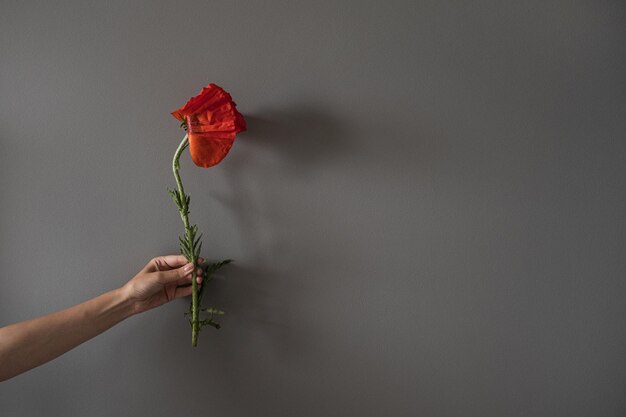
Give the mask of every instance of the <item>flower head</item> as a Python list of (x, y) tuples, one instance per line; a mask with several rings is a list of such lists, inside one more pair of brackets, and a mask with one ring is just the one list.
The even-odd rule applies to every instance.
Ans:
[(236, 134), (246, 130), (246, 124), (243, 117), (236, 108), (236, 104), (232, 99), (230, 94), (215, 84), (211, 83), (196, 96), (192, 98), (182, 107), (171, 114), (185, 125), (188, 133), (191, 157), (194, 163), (198, 166), (207, 168), (217, 164), (224, 158), (229, 151), (234, 141)]

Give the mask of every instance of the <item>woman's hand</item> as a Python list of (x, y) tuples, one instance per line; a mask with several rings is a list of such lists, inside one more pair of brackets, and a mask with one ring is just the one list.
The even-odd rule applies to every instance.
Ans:
[[(192, 291), (191, 285), (193, 264), (187, 262), (186, 257), (173, 255), (154, 258), (135, 276), (123, 286), (75, 306), (44, 316), (0, 328), (0, 382), (51, 360), (108, 329), (126, 318), (164, 304), (173, 299), (190, 295)], [(202, 270), (198, 269), (197, 284), (202, 282)], [(201, 257), (198, 262), (203, 262)]]
[[(134, 315), (162, 305), (174, 299), (189, 296), (192, 292), (191, 282), (193, 266), (183, 255), (170, 255), (155, 257), (134, 277), (121, 288), (125, 296), (132, 303)], [(198, 267), (196, 281), (200, 286), (202, 282), (202, 269)], [(198, 263), (203, 262), (203, 258), (199, 258)]]

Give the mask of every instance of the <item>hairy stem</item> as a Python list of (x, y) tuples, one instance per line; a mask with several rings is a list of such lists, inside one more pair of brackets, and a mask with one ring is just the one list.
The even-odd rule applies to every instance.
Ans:
[[(172, 167), (179, 193), (181, 203), (179, 207), (179, 212), (185, 228), (185, 238), (190, 249), (193, 244), (193, 235), (188, 217), (189, 210), (187, 199), (179, 173), (180, 166), (179, 161), (180, 156), (184, 150), (188, 145), (188, 135), (185, 135), (174, 155)], [(188, 255), (187, 259), (195, 265), (192, 274), (192, 296), (191, 315), (192, 337), (192, 347), (197, 346), (198, 335), (200, 326), (199, 317), (198, 294), (198, 286), (196, 280), (196, 272), (198, 265), (198, 260), (192, 251), (190, 260)]]

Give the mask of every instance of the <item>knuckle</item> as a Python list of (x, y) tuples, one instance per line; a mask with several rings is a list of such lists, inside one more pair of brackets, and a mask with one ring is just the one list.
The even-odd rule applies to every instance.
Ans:
[(160, 258), (158, 257), (154, 257), (150, 262), (153, 267), (157, 270), (160, 270), (159, 265), (160, 267)]
[(166, 277), (165, 272), (161, 271), (156, 271), (155, 274), (156, 278), (159, 283), (163, 283), (165, 281)]

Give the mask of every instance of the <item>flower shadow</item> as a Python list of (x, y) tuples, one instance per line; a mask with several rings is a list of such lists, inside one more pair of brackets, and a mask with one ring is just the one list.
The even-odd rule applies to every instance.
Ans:
[(239, 245), (243, 250), (245, 261), (232, 263), (224, 271), (225, 281), (211, 283), (212, 299), (218, 300), (228, 310), (226, 320), (228, 326), (255, 326), (256, 330), (248, 329), (252, 333), (262, 331), (281, 356), (300, 355), (307, 349), (309, 338), (314, 337), (296, 322), (308, 318), (297, 313), (301, 300), (307, 297), (306, 286), (301, 279), (303, 269), (311, 265), (311, 247), (317, 243), (315, 237), (305, 239), (299, 229), (296, 203), (301, 190), (314, 184), (317, 174), (326, 172), (337, 164), (343, 164), (346, 157), (354, 152), (351, 130), (348, 123), (321, 106), (302, 104), (283, 109), (269, 109), (245, 116), (248, 130), (239, 136), (235, 144), (238, 148), (221, 165), (225, 187), (219, 192), (211, 192), (211, 199), (218, 202), (233, 219), (239, 234)]
[(269, 109), (245, 116), (248, 130), (238, 137), (238, 145), (243, 149), (233, 153), (224, 168), (229, 175), (242, 170), (258, 152), (274, 154), (271, 161), (274, 166), (290, 174), (300, 177), (312, 174), (341, 158), (348, 152), (354, 150), (350, 142), (349, 130), (345, 122), (324, 108), (309, 105), (296, 105), (284, 110), (278, 109)]

